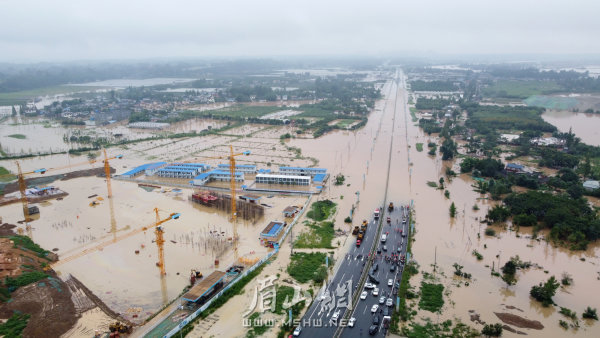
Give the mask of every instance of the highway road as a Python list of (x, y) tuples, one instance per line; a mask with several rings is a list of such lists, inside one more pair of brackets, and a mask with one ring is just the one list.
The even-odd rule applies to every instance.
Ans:
[[(379, 242), (381, 237), (376, 238), (380, 222), (372, 217), (362, 244), (358, 247), (353, 245), (337, 269), (334, 276), (327, 282), (327, 293), (323, 289), (318, 292), (315, 300), (301, 320), (301, 336), (312, 337), (325, 337), (329, 338), (340, 332), (337, 328), (344, 327), (347, 323), (342, 319), (348, 308), (340, 305), (340, 299), (348, 302), (348, 292), (337, 294), (331, 294), (337, 291), (343, 292), (350, 282), (353, 291), (350, 299), (358, 298), (353, 296), (361, 293), (364, 285), (359, 285), (361, 274), (368, 264), (369, 254), (375, 240)], [(382, 114), (379, 121), (381, 137), (376, 137), (373, 147), (375, 158), (379, 158), (378, 165), (371, 168), (376, 180), (370, 182), (377, 191), (368, 195), (373, 196), (381, 196), (375, 200), (362, 201), (360, 205), (369, 207), (371, 214), (375, 208), (381, 208), (383, 223), (381, 227), (390, 235), (388, 253), (397, 248), (397, 242), (402, 242), (399, 232), (395, 234), (393, 229), (399, 229), (402, 224), (400, 207), (391, 213), (392, 220), (391, 225), (387, 225), (387, 208), (383, 208), (386, 202), (392, 155), (393, 135), (397, 132), (395, 125), (399, 86), (400, 81), (393, 81), (390, 87), (390, 91)], [(354, 328), (347, 328), (342, 333), (346, 336), (355, 336), (362, 331), (362, 335), (368, 335), (368, 331), (372, 318), (370, 307), (366, 312), (364, 308), (367, 303), (371, 305), (379, 302), (370, 294), (366, 301), (357, 300), (356, 312), (352, 306), (350, 310), (356, 313), (356, 324)], [(387, 293), (392, 290), (387, 284), (387, 278), (399, 279), (398, 268), (393, 272), (389, 271), (391, 264), (379, 258), (379, 269), (374, 274), (380, 281), (379, 288)], [(384, 331), (378, 328), (377, 335), (383, 335)], [(406, 253), (405, 243), (402, 247), (402, 253)], [(355, 242), (355, 237), (349, 238)], [(385, 188), (386, 194), (382, 194)], [(336, 315), (339, 320), (335, 320)]]
[[(399, 259), (402, 255), (406, 255), (406, 237), (408, 226), (408, 209), (404, 206), (397, 207), (391, 212), (386, 211), (383, 217), (382, 235), (387, 233), (387, 238), (385, 242), (381, 242), (381, 235), (378, 239), (378, 246), (376, 251), (374, 260), (373, 267), (377, 264), (377, 269), (373, 274), (380, 284), (371, 284), (378, 289), (378, 296), (373, 295), (374, 288), (366, 288), (363, 286), (359, 288), (359, 292), (367, 291), (367, 297), (363, 300), (359, 298), (359, 300), (351, 315), (356, 319), (354, 327), (347, 327), (343, 329), (341, 337), (347, 337), (368, 336), (370, 327), (373, 325), (374, 318), (377, 317), (378, 321), (376, 332), (373, 336), (383, 337), (385, 333), (385, 329), (383, 324), (384, 308), (387, 308), (389, 317), (396, 306), (397, 298), (397, 288), (396, 281), (399, 284), (404, 266)], [(373, 305), (377, 305), (378, 309), (376, 313), (372, 313), (372, 309)], [(391, 306), (385, 305), (389, 297), (393, 302)], [(385, 297), (384, 303), (380, 303), (380, 297)], [(387, 223), (387, 217), (390, 217), (391, 222)], [(391, 280), (391, 287), (387, 282)], [(398, 231), (402, 229), (402, 234)], [(371, 282), (367, 279), (367, 283)]]

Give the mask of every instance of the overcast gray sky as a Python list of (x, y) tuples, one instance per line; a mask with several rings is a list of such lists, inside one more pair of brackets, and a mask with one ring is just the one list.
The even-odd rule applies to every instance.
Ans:
[(0, 61), (49, 61), (95, 59), (118, 59), (174, 57), (317, 55), (364, 55), (385, 56), (406, 53), (472, 54), (521, 53), (581, 54), (600, 53), (600, 1), (510, 0), (463, 0), (411, 1), (353, 0), (335, 1), (317, 0), (287, 1), (233, 0), (190, 1), (168, 0), (161, 1), (99, 0), (37, 0), (0, 0)]

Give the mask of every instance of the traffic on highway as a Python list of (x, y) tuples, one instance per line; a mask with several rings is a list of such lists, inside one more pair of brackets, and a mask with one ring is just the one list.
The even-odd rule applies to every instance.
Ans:
[[(385, 216), (381, 216), (378, 208), (370, 222), (364, 221), (365, 229), (361, 237), (357, 232), (357, 241), (346, 255), (334, 276), (317, 294), (313, 303), (294, 332), (294, 336), (332, 337), (338, 335), (345, 337), (368, 336), (384, 336), (397, 300), (397, 293), (406, 258), (406, 238), (409, 209), (403, 206), (389, 208)], [(366, 275), (367, 277), (361, 284), (361, 278), (370, 259), (372, 263)], [(351, 311), (350, 315), (346, 317), (346, 311)], [(351, 303), (353, 299), (358, 299), (355, 304)], [(377, 230), (381, 225), (381, 233)], [(361, 294), (358, 298), (353, 296)], [(386, 216), (385, 220), (379, 219)], [(371, 248), (376, 249), (371, 253)]]

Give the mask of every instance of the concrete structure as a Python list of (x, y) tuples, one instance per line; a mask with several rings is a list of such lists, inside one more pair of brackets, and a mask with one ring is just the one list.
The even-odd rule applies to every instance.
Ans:
[(171, 124), (167, 123), (147, 122), (133, 122), (135, 123), (130, 123), (129, 122), (128, 127), (132, 128), (147, 129), (162, 129), (167, 127)]
[(549, 137), (545, 138), (532, 138), (530, 142), (535, 145), (540, 146), (562, 146), (565, 144), (565, 140), (556, 138), (554, 137)]
[(245, 194), (247, 195), (243, 195), (239, 196), (239, 199), (246, 201), (250, 203), (256, 204), (260, 204), (260, 200), (262, 199), (262, 196), (258, 195), (250, 194)]
[[(256, 174), (257, 172), (257, 167), (258, 166), (254, 165), (236, 164), (235, 169), (236, 172), (239, 172), (249, 174)], [(230, 168), (229, 164), (219, 164), (218, 167), (219, 170), (230, 170)]]
[[(201, 186), (213, 180), (220, 181), (230, 181), (231, 179), (230, 172), (221, 170), (212, 170), (207, 172), (206, 172), (196, 176), (193, 179), (190, 183), (195, 186)], [(235, 172), (235, 182), (244, 182), (245, 178), (244, 177), (244, 173), (240, 172)]]
[(311, 177), (309, 176), (302, 176), (282, 175), (262, 174), (258, 174), (255, 181), (258, 185), (259, 183), (266, 184), (274, 184), (295, 185), (310, 185)]
[(284, 228), (287, 224), (283, 222), (277, 221), (271, 221), (265, 228), (261, 233), (259, 238), (261, 245), (265, 246), (272, 247), (276, 244), (281, 237)]
[(590, 180), (583, 182), (583, 186), (586, 190), (591, 191), (598, 189), (600, 189), (600, 182), (598, 181)]
[(500, 141), (503, 142), (510, 144), (514, 143), (514, 142), (520, 138), (520, 135), (516, 134), (501, 134), (500, 137)]
[(283, 213), (284, 217), (289, 218), (293, 217), (299, 210), (298, 207), (294, 206), (287, 206), (283, 211)]
[(327, 169), (321, 168), (316, 168), (296, 167), (279, 167), (279, 174), (284, 175), (308, 176), (313, 176), (319, 174), (327, 174)]

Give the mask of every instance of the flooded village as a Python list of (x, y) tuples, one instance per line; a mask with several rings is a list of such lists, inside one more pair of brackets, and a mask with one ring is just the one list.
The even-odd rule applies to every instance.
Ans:
[[(5, 283), (0, 314), (29, 313), (23, 336), (38, 336), (50, 326), (54, 336), (89, 337), (119, 333), (136, 337), (190, 336), (273, 337), (296, 333), (321, 305), (329, 284), (345, 273), (346, 260), (383, 265), (390, 253), (376, 237), (367, 256), (353, 254), (360, 246), (353, 228), (373, 219), (374, 210), (386, 210), (367, 231), (393, 232), (395, 210), (407, 210), (407, 238), (398, 240), (398, 253), (406, 249), (396, 280), (390, 279), (391, 313), (375, 334), (395, 334), (413, 337), (446, 336), (476, 337), (500, 329), (502, 336), (563, 337), (600, 335), (600, 327), (593, 317), (600, 300), (592, 290), (600, 283), (599, 252), (600, 222), (598, 218), (600, 168), (597, 131), (600, 127), (600, 100), (589, 96), (566, 107), (556, 104), (570, 94), (567, 86), (535, 94), (546, 107), (529, 104), (530, 90), (544, 80), (531, 75), (504, 77), (487, 67), (415, 66), (385, 64), (365, 69), (293, 69), (261, 74), (260, 80), (239, 80), (168, 79), (142, 87), (104, 87), (87, 92), (69, 92), (39, 107), (34, 101), (8, 107), (0, 125), (2, 199), (0, 207), (3, 261), (13, 263), (2, 270)], [(353, 308), (368, 300), (359, 299), (363, 284), (348, 293), (356, 303), (341, 315), (334, 335), (366, 336), (371, 327), (353, 327), (364, 315)], [(256, 295), (268, 278), (275, 279), (277, 300), (269, 312), (256, 308)], [(64, 305), (64, 311), (33, 310), (31, 296)], [(555, 276), (555, 291), (541, 296), (531, 290)], [(510, 83), (519, 83), (524, 94), (505, 93)], [(577, 224), (569, 223), (556, 203), (563, 203)], [(288, 311), (282, 300), (303, 295)], [(367, 279), (366, 270), (358, 262), (356, 271)], [(545, 201), (538, 194), (550, 195), (559, 200)], [(61, 318), (60, 325), (49, 322), (47, 318)], [(545, 214), (554, 208), (555, 222)]]

